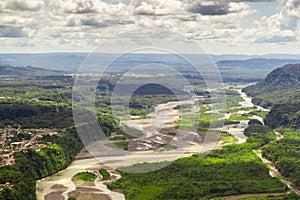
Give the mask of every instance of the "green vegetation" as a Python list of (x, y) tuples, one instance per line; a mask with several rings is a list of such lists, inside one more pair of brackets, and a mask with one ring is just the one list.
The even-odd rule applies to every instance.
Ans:
[[(202, 158), (197, 155), (190, 157), (178, 159), (167, 166), (157, 171), (146, 173), (136, 173), (142, 169), (169, 164), (167, 163), (148, 163), (138, 164), (131, 167), (118, 169), (122, 176), (122, 178), (107, 186), (112, 189), (120, 189), (124, 192), (128, 200), (147, 199), (210, 199), (216, 197), (243, 194), (272, 193), (284, 192), (288, 189), (281, 183), (279, 179), (270, 177), (267, 168), (255, 154), (252, 150), (265, 144), (266, 141), (273, 141), (276, 136), (273, 131), (254, 120), (250, 124), (246, 132), (249, 137), (246, 143), (239, 145), (235, 144), (226, 146), (219, 150), (210, 152), (206, 157)], [(225, 142), (231, 140), (228, 133), (222, 133), (221, 137)], [(135, 173), (129, 173), (130, 171)]]
[(262, 124), (258, 120), (254, 119), (249, 121), (249, 126), (245, 129), (244, 134), (249, 137), (246, 144), (242, 144), (245, 145), (249, 145), (253, 147), (251, 148), (257, 148), (274, 141), (276, 140), (276, 135), (272, 129)]
[(193, 105), (191, 104), (181, 104), (183, 105), (178, 105), (175, 107), (173, 108), (176, 109), (181, 110), (179, 111), (183, 113), (187, 112), (191, 112), (191, 110), (193, 107)]
[(95, 181), (95, 180), (97, 177), (98, 176), (93, 173), (89, 172), (81, 172), (76, 174), (72, 177), (76, 180), (81, 180), (87, 182), (91, 182)]
[[(32, 68), (22, 68), (18, 69), (20, 73), (16, 74), (16, 68), (10, 67), (2, 67), (0, 70), (0, 75), (6, 75), (0, 79), (1, 94), (0, 103), (0, 127), (6, 128), (10, 126), (16, 128), (21, 127), (20, 134), (15, 137), (11, 142), (16, 142), (32, 138), (22, 129), (54, 129), (58, 134), (53, 136), (47, 135), (43, 136), (43, 140), (46, 146), (40, 149), (30, 149), (24, 152), (19, 152), (15, 154), (16, 162), (15, 166), (6, 166), (0, 168), (0, 187), (8, 181), (12, 183), (12, 187), (6, 187), (0, 191), (0, 199), (27, 200), (31, 200), (36, 199), (35, 194), (35, 181), (55, 173), (65, 168), (71, 163), (82, 148), (82, 144), (76, 132), (72, 114), (72, 87), (74, 83), (74, 79), (69, 76), (63, 76), (58, 72), (51, 72), (40, 73), (46, 71)], [(108, 138), (112, 140), (117, 140), (116, 145), (121, 148), (128, 149), (128, 143), (122, 140), (139, 136), (141, 132), (135, 129), (132, 129), (125, 126), (121, 127), (119, 121), (112, 115), (110, 94), (112, 93), (116, 82), (120, 76), (118, 75), (112, 75), (100, 80), (97, 87), (95, 104), (96, 106), (96, 115), (103, 130)], [(144, 117), (149, 113), (151, 107), (161, 103), (165, 103), (171, 101), (176, 101), (177, 97), (168, 90), (160, 86), (148, 86), (141, 88), (130, 98), (130, 111), (132, 115)], [(183, 97), (187, 94), (182, 91), (178, 91)], [(133, 85), (136, 82), (132, 80)]]
[(235, 144), (238, 140), (237, 139), (237, 138), (227, 132), (222, 132), (220, 136), (220, 140), (222, 141), (223, 145)]
[(215, 114), (207, 113), (206, 112), (212, 109), (210, 108), (205, 105), (200, 107), (200, 111), (194, 114), (189, 114), (181, 116), (179, 120), (176, 123), (176, 128), (180, 128), (179, 127), (183, 129), (190, 130), (207, 131), (209, 127), (213, 127), (212, 128), (216, 126), (221, 122), (220, 118), (224, 117), (224, 115), (220, 113), (213, 113)]
[(160, 152), (173, 150), (178, 148), (177, 147), (173, 145), (169, 144), (165, 145), (163, 145), (165, 146), (158, 149), (154, 150), (154, 152), (158, 152), (159, 153)]
[[(294, 193), (289, 193), (291, 194), (275, 194), (277, 195), (273, 194), (260, 196), (258, 195), (254, 195), (251, 197), (247, 197), (233, 198), (236, 200), (300, 200), (300, 196), (299, 196)], [(218, 199), (213, 199), (216, 200)]]
[(129, 143), (125, 141), (121, 141), (119, 142), (107, 143), (106, 145), (110, 147), (117, 148), (124, 150), (128, 150), (129, 148)]
[[(300, 144), (300, 136), (299, 132), (300, 124), (300, 115), (299, 113), (300, 109), (299, 92), (300, 65), (287, 65), (281, 68), (279, 68), (270, 73), (264, 80), (257, 84), (246, 88), (245, 92), (249, 95), (253, 96), (253, 102), (265, 107), (270, 107), (271, 111), (265, 116), (265, 124), (272, 128), (278, 128), (276, 131), (283, 134), (283, 139), (274, 142), (275, 135), (270, 130), (268, 132), (266, 127), (263, 128), (266, 132), (267, 130), (266, 139), (264, 143), (268, 143), (268, 141), (273, 141), (272, 143), (266, 144), (262, 150), (262, 155), (273, 162), (278, 170), (286, 177), (299, 187), (300, 185), (300, 156), (299, 146)], [(299, 199), (299, 197), (294, 197), (290, 199)], [(261, 126), (256, 132), (262, 128)], [(260, 113), (264, 115), (266, 113)]]
[(243, 98), (238, 94), (227, 94), (226, 97), (226, 101), (227, 105), (226, 108), (228, 109), (240, 106), (241, 105), (238, 103), (243, 101)]
[(201, 99), (203, 100), (198, 100), (198, 102), (199, 106), (204, 105), (206, 105), (211, 104), (211, 100), (209, 99)]
[(70, 129), (58, 135), (52, 136), (45, 136), (44, 140), (53, 144), (46, 148), (42, 148), (38, 153), (33, 150), (29, 150), (25, 153), (19, 152), (15, 154), (16, 164), (13, 166), (6, 166), (0, 168), (0, 184), (5, 184), (7, 181), (12, 183), (13, 186), (9, 189), (7, 188), (0, 192), (0, 199), (28, 200), (32, 200), (36, 199), (35, 194), (35, 180), (48, 176), (57, 172), (65, 168), (73, 161), (75, 157), (80, 151), (82, 147), (81, 142), (74, 129)]
[[(285, 131), (285, 140), (272, 143), (277, 137), (272, 130), (256, 121), (251, 121), (245, 133), (249, 138), (245, 144), (238, 145), (234, 144), (236, 139), (227, 133), (222, 133), (221, 138), (226, 147), (209, 153), (207, 157), (202, 158), (197, 155), (186, 158), (179, 159), (162, 169), (154, 172), (137, 174), (126, 173), (119, 169), (123, 178), (108, 186), (113, 189), (120, 189), (124, 191), (128, 199), (208, 199), (216, 197), (250, 193), (272, 193), (283, 192), (288, 189), (276, 178), (271, 178), (268, 174), (268, 170), (254, 153), (253, 150), (268, 143), (262, 153), (274, 161), (279, 170), (293, 181), (299, 185), (300, 169), (297, 145), (300, 144), (297, 133)], [(0, 104), (0, 126), (5, 127), (9, 126), (25, 128), (57, 128), (58, 134), (53, 136), (47, 135), (42, 138), (47, 146), (37, 151), (30, 149), (26, 152), (19, 152), (15, 154), (16, 162), (14, 166), (0, 167), (0, 186), (4, 187), (0, 192), (0, 199), (25, 200), (35, 200), (35, 181), (65, 168), (74, 160), (75, 156), (82, 149), (82, 145), (74, 127), (71, 105), (73, 78), (54, 74), (42, 76), (40, 70), (29, 68), (15, 77), (11, 77), (10, 69), (2, 68), (4, 74), (10, 76), (0, 80), (1, 93)], [(119, 119), (115, 119), (112, 113), (110, 96), (120, 75), (114, 74), (100, 80), (96, 92), (96, 115), (105, 134), (110, 140), (114, 140), (117, 147), (126, 150), (130, 148), (126, 139), (141, 136), (141, 131), (120, 126), (119, 120), (131, 118), (120, 108)], [(130, 99), (129, 108), (130, 115), (146, 118), (154, 105), (178, 100), (171, 90), (156, 84), (150, 84), (138, 89)], [(214, 109), (209, 105), (211, 100), (199, 100), (200, 109), (199, 113), (182, 116), (176, 126), (188, 130), (207, 131), (210, 124), (215, 125), (220, 123), (223, 114), (210, 114), (205, 112)], [(298, 127), (298, 111), (282, 106), (268, 114), (266, 121), (272, 128), (287, 124), (286, 119), (290, 124), (286, 127)], [(236, 111), (235, 107), (243, 100), (236, 91), (227, 90), (227, 113)], [(183, 74), (194, 85), (193, 89), (197, 95), (209, 96), (208, 92), (203, 89), (201, 77), (190, 74)], [(234, 124), (241, 120), (247, 119), (255, 113), (261, 116), (265, 116), (266, 112), (253, 111), (249, 114), (241, 115), (234, 115), (224, 123)], [(75, 175), (74, 179), (91, 182), (95, 180), (97, 176), (89, 172), (83, 172)], [(162, 165), (166, 163), (143, 163), (125, 169), (137, 172), (142, 168), (157, 165)], [(266, 101), (264, 97), (276, 99), (273, 95), (268, 94), (254, 98), (258, 103), (261, 99), (261, 105), (271, 105), (275, 102)], [(295, 101), (296, 95), (290, 97), (285, 90), (280, 96), (285, 101)], [(110, 179), (110, 174), (104, 169), (99, 169), (104, 181)], [(183, 105), (176, 108), (186, 112), (191, 111), (191, 105)], [(13, 140), (19, 141), (30, 137), (24, 132)], [(177, 90), (181, 99), (186, 99), (187, 93), (182, 90)], [(36, 71), (34, 77), (23, 77), (30, 70)], [(168, 145), (156, 151), (163, 151), (175, 148), (174, 146)], [(136, 80), (130, 76), (131, 85), (135, 86)], [(8, 181), (12, 183), (11, 187), (2, 186)], [(280, 155), (288, 156), (288, 159), (283, 159)], [(282, 149), (287, 149), (288, 153), (284, 154)], [(244, 108), (246, 112), (253, 108)], [(122, 108), (122, 102), (117, 105)], [(277, 118), (278, 112), (282, 118)], [(272, 123), (278, 123), (274, 127)], [(286, 198), (292, 198), (291, 194)], [(168, 133), (172, 135), (177, 133)]]
[(229, 121), (238, 121), (249, 120), (254, 116), (251, 114), (238, 114), (234, 113), (230, 115)]
[(224, 125), (238, 124), (241, 122), (239, 121), (235, 121), (237, 120), (232, 121), (228, 119), (226, 119), (224, 123)]
[(266, 145), (263, 150), (263, 156), (264, 156), (273, 162), (277, 168), (283, 175), (284, 176), (288, 178), (295, 184), (299, 187), (300, 185), (300, 152), (299, 148), (300, 142), (300, 130), (293, 130), (286, 128), (281, 128), (277, 130), (277, 131), (283, 134), (284, 138), (283, 139), (270, 144)]
[(288, 104), (299, 103), (300, 96), (299, 92), (300, 66), (298, 63), (293, 65), (287, 65), (283, 67), (276, 69), (269, 74), (264, 80), (259, 83), (255, 85), (250, 86), (244, 89), (247, 94), (248, 95), (253, 97), (253, 102), (264, 107), (271, 107), (277, 104)]
[(269, 126), (273, 128), (277, 128), (282, 126), (285, 127), (295, 129), (299, 129), (300, 127), (300, 103), (298, 104), (281, 104), (274, 106), (266, 117), (265, 119), (265, 123)]
[[(219, 196), (226, 196), (238, 194), (261, 193), (282, 192), (287, 189), (277, 178), (271, 178), (268, 174), (268, 169), (263, 165), (258, 157), (248, 148), (235, 145), (231, 145), (220, 150), (214, 151), (204, 158), (200, 158), (196, 155), (191, 157), (179, 159), (162, 169), (154, 172), (146, 173), (126, 173), (119, 168), (122, 178), (116, 182), (109, 185), (110, 189), (120, 189), (124, 191), (128, 200), (137, 199), (208, 199)], [(145, 164), (136, 165), (126, 169), (137, 172), (140, 168), (149, 167), (153, 165), (159, 165), (160, 163)]]
[(31, 104), (7, 103), (0, 103), (0, 126), (4, 127), (7, 126), (13, 126), (14, 124), (18, 124), (25, 128), (66, 128), (72, 126), (74, 126), (74, 122), (72, 117), (72, 113), (71, 109), (64, 107), (66, 106), (43, 105), (39, 105), (35, 103)]
[(248, 107), (244, 108), (236, 108), (228, 109), (220, 112), (225, 113), (235, 113), (239, 111), (253, 111), (251, 110), (256, 109), (256, 107)]
[(18, 68), (1, 68), (0, 72), (3, 76), (4, 69), (12, 71), (17, 69), (20, 73), (16, 76), (2, 77), (0, 81), (1, 92), (0, 105), (0, 127), (6, 128), (11, 126), (16, 128), (21, 126), (20, 133), (11, 141), (21, 141), (32, 137), (24, 129), (43, 129), (48, 128), (56, 130), (58, 134), (53, 136), (47, 135), (43, 135), (43, 140), (46, 146), (37, 151), (29, 148), (28, 151), (16, 152), (14, 156), (16, 163), (12, 166), (5, 166), (0, 168), (0, 185), (11, 182), (12, 186), (0, 191), (0, 199), (27, 200), (31, 200), (36, 199), (35, 192), (35, 181), (42, 178), (53, 174), (65, 168), (72, 162), (83, 146), (76, 132), (72, 115), (71, 105), (73, 78), (68, 76), (62, 76), (60, 72), (56, 72), (33, 68), (29, 67), (25, 68)]
[(255, 110), (254, 110), (250, 112), (250, 114), (259, 116), (260, 117), (263, 119), (265, 119), (267, 115), (269, 112), (269, 111)]
[(103, 180), (109, 180), (110, 178), (110, 174), (106, 169), (102, 168), (100, 169), (99, 170), (100, 175), (101, 173), (102, 179)]

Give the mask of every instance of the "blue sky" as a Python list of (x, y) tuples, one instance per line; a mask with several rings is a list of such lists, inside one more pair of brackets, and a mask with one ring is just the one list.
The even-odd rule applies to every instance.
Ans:
[(0, 41), (2, 53), (13, 52), (90, 52), (101, 46), (103, 51), (113, 52), (130, 50), (134, 47), (157, 45), (157, 43), (165, 43), (179, 51), (188, 52), (193, 48), (189, 47), (190, 42), (195, 43), (206, 52), (217, 54), (239, 53), (246, 54), (291, 53), (295, 54), (299, 53), (299, 36), (298, 20), (300, 16), (300, 0), (280, 0), (276, 1), (244, 0), (149, 0), (0, 0)]
[(279, 1), (271, 1), (267, 2), (247, 2), (248, 5), (253, 9), (257, 11), (257, 12), (249, 16), (246, 20), (249, 22), (251, 22), (248, 24), (244, 24), (245, 27), (254, 25), (251, 23), (253, 22), (260, 19), (265, 16), (268, 17), (269, 17), (277, 13), (279, 13), (282, 8), (282, 3)]

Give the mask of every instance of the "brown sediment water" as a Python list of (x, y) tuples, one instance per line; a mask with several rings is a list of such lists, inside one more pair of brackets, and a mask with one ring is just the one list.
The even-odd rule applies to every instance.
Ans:
[[(81, 187), (72, 181), (72, 177), (79, 172), (87, 171), (96, 172), (101, 168), (108, 168), (111, 175), (117, 179), (121, 176), (113, 170), (122, 166), (129, 166), (138, 163), (149, 162), (172, 161), (179, 158), (189, 156), (201, 150), (201, 145), (191, 145), (189, 150), (176, 149), (166, 152), (162, 152), (158, 153), (153, 151), (145, 151), (135, 152), (123, 155), (104, 155), (97, 157), (89, 158), (88, 156), (85, 158), (75, 160), (69, 167), (62, 171), (38, 181), (36, 185), (37, 189), (37, 199), (67, 199), (72, 194), (82, 199), (83, 197), (84, 190), (77, 191), (76, 188)], [(195, 100), (171, 102), (165, 104), (161, 104), (156, 107), (154, 113), (151, 113), (152, 118), (148, 119), (140, 119), (124, 121), (124, 124), (132, 128), (136, 128), (143, 131), (143, 137), (148, 137), (155, 133), (159, 133), (159, 131), (162, 127), (166, 128), (170, 127), (174, 127), (181, 114), (178, 110), (174, 109), (177, 105), (186, 104), (194, 104)], [(98, 195), (102, 195), (102, 199), (125, 200), (124, 194), (114, 191), (109, 190), (106, 185), (107, 181), (102, 181), (97, 179), (92, 186), (81, 186), (89, 188), (85, 189), (89, 194), (93, 193)], [(243, 121), (236, 125), (232, 125), (224, 126), (222, 129), (232, 134), (238, 139), (238, 143), (242, 143), (246, 141), (247, 137), (243, 133), (244, 129), (247, 127), (248, 121)], [(251, 101), (252, 100), (239, 90), (238, 91), (245, 101), (240, 103), (240, 108), (249, 107), (254, 106)], [(197, 112), (197, 108), (193, 108), (191, 112)], [(226, 117), (230, 117), (230, 113), (224, 116)], [(220, 148), (221, 146), (216, 147)]]

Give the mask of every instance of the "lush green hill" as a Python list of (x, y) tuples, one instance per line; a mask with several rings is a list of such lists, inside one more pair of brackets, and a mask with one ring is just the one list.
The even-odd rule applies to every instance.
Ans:
[(299, 129), (300, 127), (300, 103), (292, 103), (294, 104), (284, 103), (286, 104), (282, 104), (274, 105), (269, 113), (265, 118), (265, 122), (269, 127), (274, 128), (282, 127), (286, 127), (294, 129)]
[(8, 65), (0, 65), (0, 76), (5, 77), (10, 76), (14, 77), (25, 76), (45, 76), (58, 75), (62, 75), (63, 73), (58, 71), (54, 71), (40, 68), (36, 68), (28, 66), (26, 67), (15, 67)]
[(250, 86), (244, 89), (244, 90), (248, 95), (253, 97), (253, 102), (264, 107), (272, 108), (270, 112), (265, 119), (266, 124), (270, 127), (275, 128), (282, 126), (296, 129), (300, 128), (300, 87), (300, 64), (290, 64), (283, 67), (276, 69), (269, 74), (264, 80), (255, 85)]
[(247, 94), (248, 95), (253, 97), (253, 102), (264, 107), (270, 107), (275, 104), (294, 103), (300, 102), (300, 92), (299, 94), (300, 88), (300, 64), (290, 64), (283, 67), (276, 69), (269, 74), (264, 80), (255, 85), (250, 86), (244, 89)]

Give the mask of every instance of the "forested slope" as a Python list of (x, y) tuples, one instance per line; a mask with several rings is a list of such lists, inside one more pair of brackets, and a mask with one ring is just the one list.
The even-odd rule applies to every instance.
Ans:
[(300, 102), (300, 64), (289, 64), (275, 70), (268, 74), (266, 78), (260, 82), (254, 85), (249, 86), (242, 91), (246, 92), (249, 96), (253, 97), (253, 102), (264, 107), (270, 107), (275, 104), (290, 103), (295, 103)]
[(244, 89), (244, 93), (245, 91), (248, 95), (253, 97), (253, 103), (266, 107), (271, 108), (270, 113), (266, 116), (265, 121), (268, 126), (272, 128), (276, 128), (282, 126), (296, 129), (300, 128), (300, 75), (300, 64), (290, 64), (272, 71), (264, 80), (255, 85), (252, 85)]

